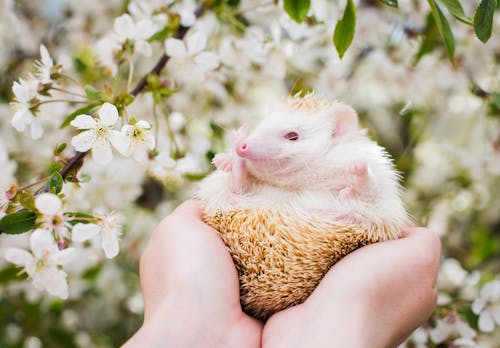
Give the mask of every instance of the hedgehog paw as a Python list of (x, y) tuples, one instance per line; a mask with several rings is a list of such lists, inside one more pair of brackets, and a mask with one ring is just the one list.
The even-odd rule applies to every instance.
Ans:
[(232, 170), (232, 158), (230, 155), (222, 153), (218, 153), (220, 154), (216, 154), (212, 160), (212, 162), (216, 167), (219, 170), (226, 172), (231, 172)]

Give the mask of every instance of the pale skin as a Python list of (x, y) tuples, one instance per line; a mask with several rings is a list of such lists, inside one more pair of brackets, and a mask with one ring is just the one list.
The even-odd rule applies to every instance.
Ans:
[(239, 300), (239, 288), (236, 270), (229, 254), (217, 233), (202, 221), (200, 205), (195, 201), (186, 201), (158, 225), (141, 259), (140, 269), (141, 283), (145, 305), (145, 318), (142, 326), (123, 347), (270, 347), (395, 347), (430, 316), (436, 302), (435, 284), (440, 256), (440, 240), (434, 233), (425, 228), (409, 227), (403, 231), (404, 236), (398, 240), (368, 245), (350, 254), (332, 267), (316, 289), (304, 303), (275, 314), (265, 323), (255, 320), (242, 311)]

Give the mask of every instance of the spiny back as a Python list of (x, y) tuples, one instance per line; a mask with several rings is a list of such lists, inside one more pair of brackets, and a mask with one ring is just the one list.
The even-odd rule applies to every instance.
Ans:
[(286, 102), (286, 106), (299, 111), (303, 111), (312, 113), (325, 110), (335, 105), (331, 101), (324, 97), (316, 95), (313, 91), (303, 96), (301, 96), (298, 94), (288, 97)]

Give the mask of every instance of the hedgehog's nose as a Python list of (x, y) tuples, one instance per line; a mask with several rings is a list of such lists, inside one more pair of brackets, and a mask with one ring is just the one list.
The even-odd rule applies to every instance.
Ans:
[(236, 151), (239, 156), (244, 157), (246, 153), (247, 147), (247, 145), (244, 141), (237, 146)]

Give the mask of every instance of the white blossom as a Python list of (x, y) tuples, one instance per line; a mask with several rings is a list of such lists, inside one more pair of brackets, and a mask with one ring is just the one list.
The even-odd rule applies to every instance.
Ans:
[(443, 342), (451, 338), (452, 339), (460, 338), (467, 339), (473, 339), (476, 335), (476, 331), (471, 328), (467, 323), (462, 320), (456, 312), (452, 312), (442, 319), (438, 319), (437, 323), (435, 328), (431, 329), (430, 334), (431, 339), (434, 343), (438, 344)]
[(495, 280), (485, 284), (481, 290), (480, 295), (472, 304), (472, 311), (479, 316), (478, 326), (481, 331), (486, 332), (493, 332), (495, 325), (500, 325), (500, 280)]
[(84, 152), (92, 150), (92, 156), (97, 163), (104, 164), (108, 163), (113, 159), (110, 143), (114, 141), (119, 134), (119, 132), (113, 129), (119, 117), (116, 107), (112, 104), (108, 103), (104, 103), (98, 111), (99, 118), (95, 118), (89, 115), (78, 115), (71, 123), (71, 125), (84, 131), (73, 137), (71, 143), (77, 151)]
[(37, 96), (38, 81), (34, 79), (23, 80), (19, 78), (19, 82), (14, 82), (12, 89), (16, 99), (12, 105), (16, 112), (11, 120), (11, 124), (16, 130), (20, 132), (24, 131), (27, 126), (31, 124), (31, 137), (34, 139), (40, 139), (43, 134), (43, 128), (31, 110), (33, 101)]
[(190, 27), (194, 25), (196, 21), (195, 11), (197, 6), (194, 0), (185, 0), (183, 1), (177, 1), (173, 9), (175, 11), (179, 14), (181, 18), (180, 24), (185, 27)]
[(114, 258), (119, 252), (119, 237), (121, 234), (121, 227), (117, 221), (121, 218), (116, 212), (112, 212), (107, 215), (100, 217), (98, 223), (89, 223), (87, 224), (79, 223), (74, 226), (72, 232), (73, 237), (71, 238), (76, 242), (82, 242), (88, 240), (101, 233), (102, 241), (102, 247), (107, 258)]
[(165, 152), (160, 152), (160, 155), (156, 156), (151, 162), (150, 160), (148, 171), (151, 176), (160, 181), (178, 183), (182, 181), (182, 177), (176, 168), (177, 162), (172, 158)]
[(68, 230), (68, 223), (65, 216), (63, 214), (61, 199), (56, 195), (51, 193), (41, 193), (35, 200), (35, 206), (42, 215), (39, 219), (39, 222), (43, 228), (54, 232), (58, 240), (62, 242), (64, 239), (69, 237)]
[(112, 76), (115, 76), (118, 70), (117, 63), (115, 59), (115, 52), (120, 50), (121, 46), (114, 37), (109, 36), (105, 36), (97, 41), (94, 48), (99, 60), (102, 65), (110, 70)]
[(134, 50), (146, 56), (150, 56), (152, 52), (151, 45), (146, 41), (156, 32), (157, 28), (150, 19), (145, 19), (139, 20), (136, 24), (130, 15), (126, 14), (116, 17), (114, 24), (114, 30), (117, 35), (118, 41), (123, 44), (125, 41), (129, 40), (134, 42)]
[(40, 47), (40, 52), (41, 60), (36, 62), (37, 68), (38, 68), (37, 77), (40, 82), (44, 84), (52, 82), (51, 76), (54, 65), (53, 61), (48, 52), (47, 48), (42, 44)]
[(115, 140), (112, 145), (123, 155), (127, 157), (133, 155), (134, 159), (138, 161), (144, 161), (147, 157), (147, 151), (155, 149), (155, 141), (154, 136), (151, 130), (151, 126), (147, 121), (140, 120), (133, 124), (124, 125), (120, 132), (120, 136), (115, 137)]
[(194, 31), (188, 35), (184, 40), (173, 38), (168, 38), (165, 42), (165, 49), (167, 54), (174, 60), (193, 62), (197, 68), (203, 72), (207, 72), (216, 69), (219, 65), (219, 59), (216, 53), (204, 51), (207, 44), (207, 38), (205, 34), (200, 31)]
[(32, 234), (30, 240), (31, 253), (23, 249), (15, 248), (8, 248), (5, 253), (5, 257), (8, 261), (20, 266), (23, 266), (25, 271), (32, 280), (35, 287), (39, 289), (43, 289), (55, 296), (65, 299), (68, 297), (68, 285), (66, 279), (67, 274), (57, 266), (63, 265), (70, 261), (74, 255), (74, 249), (70, 248), (59, 250), (52, 237), (51, 232), (45, 229), (37, 229)]
[(134, 0), (129, 3), (127, 8), (129, 13), (136, 19), (150, 19), (156, 26), (161, 27), (165, 26), (168, 22), (168, 18), (164, 12), (157, 13), (154, 11), (163, 6), (168, 5), (174, 1), (172, 0), (152, 0), (148, 1), (138, 0)]

